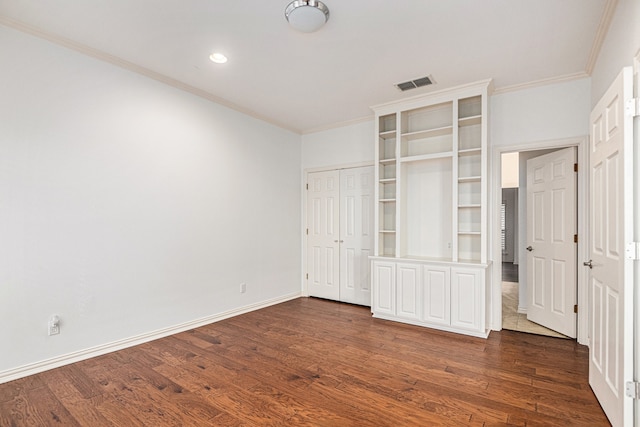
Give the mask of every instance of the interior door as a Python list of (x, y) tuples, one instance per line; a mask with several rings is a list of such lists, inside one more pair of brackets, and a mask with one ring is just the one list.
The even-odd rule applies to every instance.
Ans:
[(528, 298), (527, 319), (575, 339), (577, 330), (577, 316), (573, 309), (577, 299), (577, 245), (574, 239), (577, 228), (576, 191), (577, 179), (574, 167), (576, 160), (576, 148), (570, 147), (527, 160), (527, 294)]
[(370, 273), (370, 258), (373, 242), (373, 192), (374, 170), (372, 166), (358, 168), (344, 169), (340, 171), (340, 285), (339, 301), (368, 306), (371, 306)]
[(591, 113), (590, 164), (590, 254), (591, 260), (585, 263), (589, 269), (590, 313), (589, 382), (603, 409), (613, 426), (632, 426), (632, 399), (625, 396), (625, 381), (632, 381), (633, 312), (632, 261), (625, 258), (625, 248), (632, 242), (633, 232), (633, 170), (633, 121), (631, 115), (626, 115), (625, 108), (632, 96), (632, 71), (630, 67), (622, 71)]
[(339, 300), (340, 293), (339, 280), (339, 267), (340, 263), (339, 252), (340, 238), (339, 229), (340, 181), (339, 170), (322, 172), (310, 173), (308, 177), (307, 214), (307, 251), (308, 287), (309, 295), (328, 299)]

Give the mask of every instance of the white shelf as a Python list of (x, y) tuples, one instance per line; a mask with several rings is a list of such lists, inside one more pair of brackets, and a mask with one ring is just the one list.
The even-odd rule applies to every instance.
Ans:
[(449, 152), (444, 152), (431, 154), (419, 155), (403, 157), (400, 160), (401, 163), (413, 162), (420, 161), (436, 159), (447, 158), (454, 156), (452, 151), (447, 151)]
[(442, 127), (424, 130), (412, 132), (402, 133), (402, 138), (408, 141), (419, 139), (423, 139), (445, 135), (452, 134), (453, 130), (453, 126), (446, 126)]
[(481, 176), (470, 176), (468, 177), (460, 177), (458, 178), (458, 182), (474, 182), (481, 181)]
[(464, 259), (474, 262), (486, 262), (486, 193), (487, 177), (481, 174), (486, 170), (487, 154), (487, 97), (490, 81), (483, 81), (471, 86), (467, 85), (435, 96), (427, 95), (373, 107), (376, 114), (376, 157), (378, 189), (375, 221), (378, 232), (376, 253), (400, 259), (422, 259), (431, 262), (446, 260), (454, 264)]
[(394, 130), (390, 130), (388, 131), (380, 132), (379, 135), (379, 137), (386, 140), (387, 139), (391, 139), (396, 138), (396, 131)]
[(482, 119), (482, 115), (476, 115), (474, 116), (464, 117), (459, 119), (458, 124), (459, 122), (459, 126), (468, 126), (477, 125), (481, 124)]

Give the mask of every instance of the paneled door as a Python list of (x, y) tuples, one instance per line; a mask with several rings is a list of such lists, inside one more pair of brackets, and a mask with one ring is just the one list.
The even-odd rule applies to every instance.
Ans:
[(574, 166), (576, 162), (576, 148), (570, 147), (527, 160), (527, 295), (528, 299), (527, 319), (575, 339), (577, 331), (577, 316), (574, 309), (577, 299), (577, 244), (574, 238), (577, 230), (577, 178)]
[[(633, 424), (632, 398), (625, 395), (625, 382), (633, 380), (633, 260), (634, 256), (633, 231), (633, 118), (624, 110), (632, 96), (632, 68), (624, 68), (591, 113), (590, 164), (590, 260), (583, 262), (589, 269), (590, 315), (589, 382), (604, 411), (613, 426), (629, 426)], [(632, 256), (627, 257), (624, 251), (629, 247)]]
[(373, 189), (374, 173), (373, 167), (356, 168), (344, 169), (340, 171), (340, 291), (339, 301), (368, 306), (371, 306), (371, 284), (369, 255), (372, 255), (374, 214), (373, 209), (374, 187)]
[(340, 255), (339, 251), (340, 243), (339, 217), (340, 213), (340, 171), (334, 171), (318, 172), (309, 174), (308, 179), (307, 210), (307, 250), (308, 290), (310, 295), (328, 299), (339, 300), (340, 292), (339, 275)]
[(370, 275), (370, 258), (373, 242), (373, 190), (374, 171), (372, 166), (331, 171), (308, 173), (307, 213), (307, 262), (309, 295), (324, 298), (368, 306), (371, 306)]

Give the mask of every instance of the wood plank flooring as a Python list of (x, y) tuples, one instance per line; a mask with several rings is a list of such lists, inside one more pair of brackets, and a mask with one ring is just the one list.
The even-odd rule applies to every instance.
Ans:
[(574, 341), (507, 331), (493, 332), (487, 340), (373, 319), (368, 308), (315, 299), (301, 298), (159, 340), (0, 385), (0, 426), (411, 426), (605, 426), (609, 425), (588, 384), (588, 350)]

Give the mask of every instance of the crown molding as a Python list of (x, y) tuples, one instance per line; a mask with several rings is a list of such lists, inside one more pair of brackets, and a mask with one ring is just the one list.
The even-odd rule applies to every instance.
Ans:
[(30, 35), (43, 39), (57, 45), (74, 51), (146, 77), (181, 90), (192, 94), (256, 119), (300, 135), (302, 130), (271, 119), (252, 110), (240, 106), (223, 98), (214, 95), (208, 92), (144, 67), (138, 65), (118, 57), (74, 41), (42, 30), (19, 21), (0, 15), (0, 24)]
[(319, 127), (313, 128), (308, 129), (301, 132), (302, 135), (306, 135), (320, 132), (334, 129), (349, 126), (358, 124), (374, 120), (374, 116), (372, 113), (371, 115), (349, 120), (334, 123), (325, 125)]
[(611, 23), (619, 0), (607, 0), (604, 9), (591, 49), (586, 65), (585, 70), (588, 75), (591, 75), (594, 68)]
[(505, 86), (499, 87), (494, 90), (493, 94), (496, 95), (504, 93), (528, 89), (553, 84), (566, 82), (590, 77), (590, 75), (585, 72), (576, 73), (548, 78), (524, 83)]

